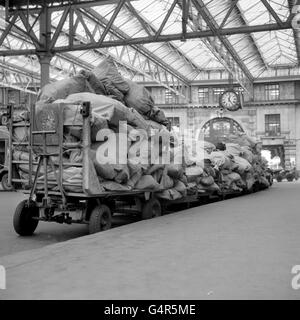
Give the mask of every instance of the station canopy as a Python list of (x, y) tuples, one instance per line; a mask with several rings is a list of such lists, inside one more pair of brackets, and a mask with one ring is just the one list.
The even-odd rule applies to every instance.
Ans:
[(146, 0), (58, 1), (19, 1), (7, 0), (0, 3), (0, 85), (14, 87), (31, 92), (36, 92), (40, 82), (40, 57), (50, 56), (50, 80), (59, 80), (76, 73), (82, 69), (92, 69), (107, 57), (112, 57), (123, 75), (136, 81), (162, 85), (176, 92), (192, 84), (206, 83), (211, 80), (232, 79), (248, 90), (254, 81), (268, 78), (289, 77), (300, 78), (299, 60), (300, 56), (300, 34), (295, 23), (297, 19), (297, 5), (295, 1), (281, 0)]

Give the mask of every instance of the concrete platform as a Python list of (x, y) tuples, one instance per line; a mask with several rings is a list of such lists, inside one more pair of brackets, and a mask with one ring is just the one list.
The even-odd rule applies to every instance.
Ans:
[[(13, 215), (17, 205), (26, 197), (20, 192), (8, 192), (0, 191), (0, 256), (9, 255), (22, 251), (36, 249), (44, 247), (48, 245), (69, 240), (83, 236), (88, 235), (88, 229), (87, 225), (75, 224), (70, 225), (64, 224), (40, 222), (32, 237), (21, 237), (17, 235), (13, 227)], [(127, 224), (138, 220), (138, 218), (133, 216), (128, 216), (114, 215), (112, 223), (112, 227), (118, 227), (121, 225)]]
[(293, 266), (300, 264), (300, 183), (276, 183), (271, 189), (251, 195), (215, 203), (187, 210), (148, 221), (139, 222), (113, 229), (102, 233), (84, 237), (0, 258), (0, 264), (6, 267), (7, 277), (7, 290), (0, 290), (0, 299), (300, 299), (300, 290), (294, 290), (291, 286), (292, 277), (291, 270)]

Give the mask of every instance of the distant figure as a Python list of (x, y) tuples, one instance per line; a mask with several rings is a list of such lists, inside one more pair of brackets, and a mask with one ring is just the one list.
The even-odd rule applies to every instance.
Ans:
[(293, 170), (294, 170), (294, 174), (295, 180), (298, 180), (299, 178), (299, 174), (297, 170), (296, 171), (296, 167), (294, 167)]
[(226, 149), (226, 145), (224, 143), (220, 142), (219, 141), (216, 145), (216, 149), (220, 151), (225, 151)]

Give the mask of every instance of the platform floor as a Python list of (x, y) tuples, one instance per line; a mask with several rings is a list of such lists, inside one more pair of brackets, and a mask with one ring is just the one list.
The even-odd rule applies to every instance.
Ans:
[(37, 249), (0, 257), (0, 264), (6, 266), (7, 278), (7, 290), (0, 290), (0, 299), (280, 299), (300, 299), (300, 290), (294, 290), (291, 285), (292, 277), (291, 269), (295, 265), (300, 265), (300, 183), (274, 183), (271, 189), (254, 194), (190, 209), (151, 220), (139, 222), (117, 228), (98, 234), (87, 236)]

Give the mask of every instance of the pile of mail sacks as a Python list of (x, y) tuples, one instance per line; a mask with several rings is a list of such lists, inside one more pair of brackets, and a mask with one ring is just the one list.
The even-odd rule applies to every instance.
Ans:
[[(211, 192), (251, 190), (254, 184), (258, 183), (268, 187), (270, 183), (267, 171), (267, 164), (260, 154), (259, 145), (244, 134), (230, 135), (221, 148), (211, 143), (203, 141), (196, 152), (180, 137), (172, 131), (163, 111), (156, 107), (149, 91), (143, 86), (122, 77), (112, 59), (108, 58), (92, 71), (83, 70), (73, 77), (48, 84), (41, 89), (35, 109), (35, 121), (39, 124), (44, 124), (44, 128), (52, 129), (49, 119), (43, 119), (43, 111), (49, 103), (64, 105), (64, 142), (76, 143), (82, 140), (82, 126), (83, 122), (79, 104), (86, 101), (91, 103), (91, 141), (89, 155), (93, 162), (102, 191), (154, 190), (159, 198), (172, 200), (181, 198), (196, 192)], [(63, 160), (66, 165), (62, 174), (65, 191), (82, 192), (82, 167), (75, 165), (83, 162), (83, 152), (81, 148), (64, 149)], [(29, 141), (29, 131), (21, 125), (13, 130), (14, 142)], [(28, 150), (20, 145), (14, 146), (13, 159), (27, 162), (29, 158)], [(56, 173), (50, 166), (47, 173), (50, 189), (59, 190), (55, 180)], [(19, 176), (24, 179), (28, 178), (29, 168), (26, 163), (17, 166)], [(26, 113), (14, 120), (21, 124), (29, 120)], [(58, 157), (53, 155), (52, 160), (54, 164), (58, 165)], [(38, 178), (43, 181), (44, 173), (42, 168)], [(126, 152), (121, 162), (119, 154), (122, 150)], [(34, 150), (34, 162), (38, 159), (38, 151)], [(38, 166), (33, 165), (33, 174)], [(115, 149), (106, 150), (114, 145)]]

